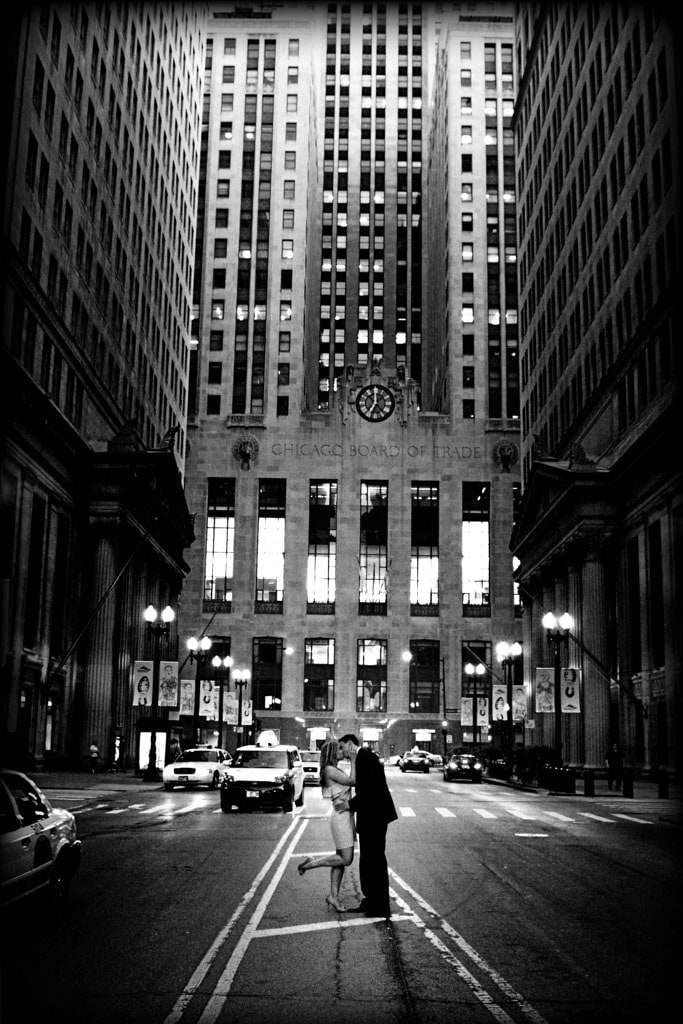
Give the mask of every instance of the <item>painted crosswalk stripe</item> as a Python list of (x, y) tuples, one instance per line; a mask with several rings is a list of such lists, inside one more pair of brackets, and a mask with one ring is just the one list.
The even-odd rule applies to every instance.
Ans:
[(129, 808), (118, 808), (120, 809), (115, 809), (107, 811), (106, 813), (110, 815), (119, 814), (126, 812)]
[(525, 820), (536, 820), (536, 815), (531, 815), (521, 810), (510, 807), (506, 807), (507, 812), (516, 817)]
[(551, 811), (546, 811), (545, 813), (550, 816), (562, 821), (575, 823), (575, 819), (557, 812)]
[(410, 807), (401, 807), (400, 812), (403, 817), (415, 817), (415, 811)]
[(628, 821), (630, 821), (638, 823), (651, 825), (653, 822), (648, 820), (637, 817), (632, 815), (617, 813), (615, 813), (615, 817)]
[(441, 807), (434, 807), (435, 811), (440, 815), (445, 818), (451, 817), (453, 818), (457, 816), (447, 808)]
[(161, 804), (141, 811), (140, 813), (145, 815), (157, 813), (168, 812), (173, 809), (173, 804)]
[(615, 823), (614, 819), (601, 816), (588, 812), (578, 812), (580, 816), (586, 817), (590, 819), (607, 823)]
[(484, 818), (491, 819), (495, 819), (496, 815), (489, 811), (484, 809), (474, 808), (474, 813), (475, 813)]

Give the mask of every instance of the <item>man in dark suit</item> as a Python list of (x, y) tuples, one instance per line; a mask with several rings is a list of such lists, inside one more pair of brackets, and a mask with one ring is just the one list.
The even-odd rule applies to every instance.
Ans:
[(357, 737), (353, 734), (345, 734), (339, 741), (341, 755), (353, 759), (355, 754), (355, 794), (349, 804), (355, 813), (360, 850), (359, 866), (360, 884), (364, 899), (359, 908), (369, 917), (390, 917), (388, 870), (385, 849), (388, 824), (398, 817), (386, 780), (383, 766), (376, 754), (368, 748), (361, 748)]

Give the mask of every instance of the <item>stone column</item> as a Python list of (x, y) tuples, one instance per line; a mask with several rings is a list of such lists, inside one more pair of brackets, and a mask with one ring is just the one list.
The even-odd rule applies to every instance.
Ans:
[[(84, 670), (84, 692), (82, 730), (80, 738), (80, 754), (85, 755), (91, 742), (96, 741), (104, 760), (108, 757), (110, 740), (112, 697), (112, 683), (115, 670), (113, 644), (116, 616), (117, 593), (115, 589), (107, 597), (94, 615), (88, 633), (88, 644)], [(93, 546), (91, 566), (91, 607), (95, 609), (114, 580), (117, 569), (117, 525), (93, 527), (97, 532)]]
[(608, 633), (606, 617), (605, 570), (602, 554), (606, 538), (600, 534), (588, 539), (584, 549), (583, 563), (581, 567), (581, 582), (580, 637), (586, 652), (583, 657), (583, 692), (584, 754), (585, 764), (590, 767), (602, 766), (609, 739), (610, 717), (610, 687), (608, 673)]
[[(566, 760), (572, 765), (583, 765), (585, 761), (585, 686), (579, 686), (581, 706), (580, 714), (565, 714), (568, 739)], [(578, 636), (578, 627), (581, 621), (581, 573), (582, 555), (573, 544), (568, 551), (567, 598), (566, 609), (574, 620), (573, 634)], [(582, 669), (584, 663), (581, 648), (570, 638), (568, 649), (567, 667)], [(581, 680), (586, 679), (582, 671)]]

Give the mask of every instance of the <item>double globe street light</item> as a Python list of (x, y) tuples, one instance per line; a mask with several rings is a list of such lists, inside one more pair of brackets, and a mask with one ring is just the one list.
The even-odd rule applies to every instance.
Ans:
[(219, 687), (218, 722), (218, 748), (224, 749), (223, 739), (222, 735), (223, 729), (223, 681), (228, 679), (229, 671), (233, 664), (233, 658), (228, 655), (223, 657), (216, 655), (210, 660), (214, 670), (215, 677)]
[(547, 612), (542, 619), (542, 624), (546, 632), (547, 642), (553, 653), (554, 679), (555, 742), (555, 749), (558, 766), (562, 766), (562, 729), (561, 706), (561, 651), (563, 646), (568, 648), (570, 633), (574, 623), (572, 616), (566, 612), (557, 618), (553, 612)]
[(473, 746), (476, 747), (479, 741), (478, 691), (477, 686), (478, 679), (482, 679), (487, 670), (485, 664), (479, 661), (475, 663), (467, 662), (464, 666), (464, 670), (467, 676), (471, 678), (473, 685)]
[(201, 738), (199, 724), (200, 690), (202, 669), (205, 663), (208, 652), (212, 646), (212, 642), (210, 638), (206, 636), (199, 638), (192, 636), (187, 641), (187, 646), (190, 652), (190, 663), (196, 662), (195, 692), (194, 697), (193, 730), (194, 742), (199, 745)]
[(503, 668), (504, 679), (506, 686), (506, 695), (507, 713), (506, 717), (507, 731), (507, 748), (510, 753), (514, 752), (515, 743), (512, 694), (513, 686), (513, 679), (516, 663), (522, 652), (522, 645), (516, 641), (510, 643), (501, 640), (496, 646), (496, 655)]
[(169, 637), (171, 624), (175, 618), (175, 611), (168, 605), (160, 612), (151, 604), (144, 610), (143, 617), (146, 623), (147, 636), (152, 637), (154, 641), (152, 666), (153, 672), (151, 726), (149, 756), (148, 766), (143, 777), (145, 781), (151, 782), (158, 781), (157, 756), (157, 725), (159, 694), (160, 670), (160, 650), (162, 637)]

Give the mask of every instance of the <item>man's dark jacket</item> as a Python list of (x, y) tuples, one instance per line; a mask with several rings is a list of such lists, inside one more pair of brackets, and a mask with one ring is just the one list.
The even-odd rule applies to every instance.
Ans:
[(385, 827), (398, 817), (386, 780), (383, 766), (375, 753), (368, 748), (360, 748), (356, 757), (355, 773), (356, 779), (355, 794), (350, 803), (356, 815), (356, 827), (360, 834), (365, 829), (381, 826)]

